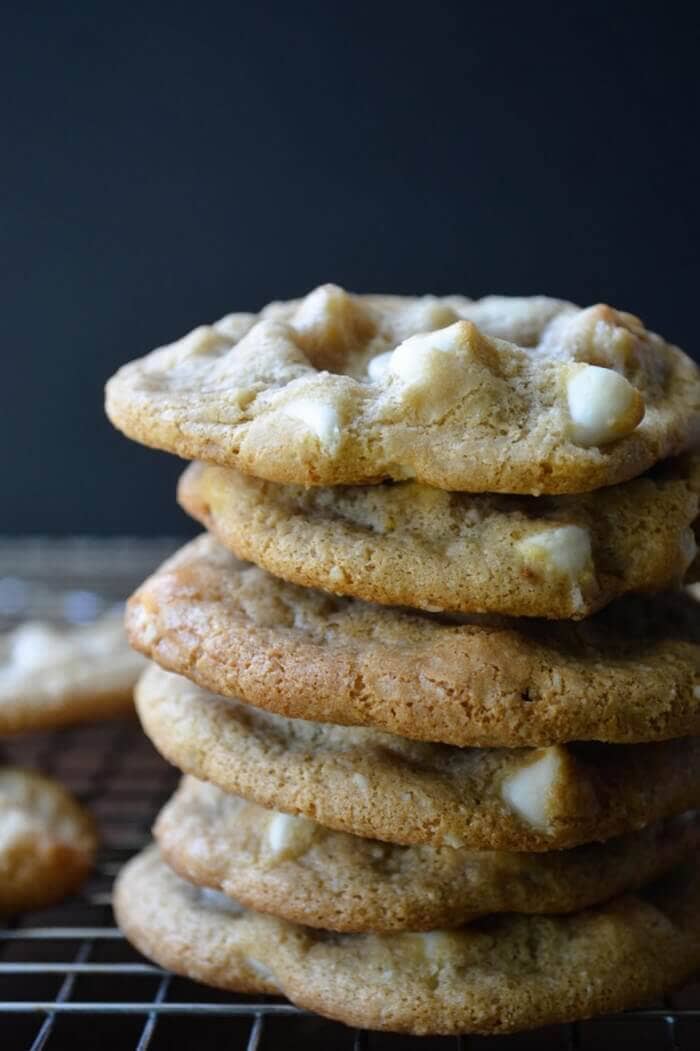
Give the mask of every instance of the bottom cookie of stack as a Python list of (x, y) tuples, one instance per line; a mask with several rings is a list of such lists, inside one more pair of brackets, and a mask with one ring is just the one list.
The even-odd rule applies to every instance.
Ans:
[[(187, 777), (155, 825), (160, 848), (149, 848), (123, 869), (115, 889), (115, 915), (128, 937), (143, 953), (174, 971), (219, 988), (248, 993), (282, 993), (298, 1005), (354, 1026), (423, 1034), (504, 1033), (619, 1010), (655, 998), (690, 976), (700, 964), (700, 821), (689, 814), (610, 842), (541, 855), (385, 844), (325, 829), (307, 820), (264, 810)], [(628, 892), (654, 879), (643, 891)]]

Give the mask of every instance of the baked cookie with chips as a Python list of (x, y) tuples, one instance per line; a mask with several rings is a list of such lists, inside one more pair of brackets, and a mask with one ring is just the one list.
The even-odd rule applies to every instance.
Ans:
[(97, 844), (94, 822), (88, 812), (56, 781), (26, 770), (0, 766), (0, 912), (5, 914), (52, 905), (79, 888), (92, 868)]
[(233, 314), (123, 367), (107, 384), (106, 410), (113, 423), (131, 438), (185, 457), (233, 467), (269, 481), (306, 485), (368, 484), (384, 479), (411, 480), (447, 490), (538, 495), (587, 491), (631, 479), (661, 460), (691, 448), (700, 436), (700, 370), (686, 354), (646, 328), (637, 317), (601, 304), (584, 309), (546, 297), (490, 297), (473, 302), (463, 297), (353, 295), (334, 285), (322, 285), (301, 300), (272, 304), (259, 314)]
[(0, 636), (0, 734), (10, 734), (114, 717), (133, 710), (133, 687), (144, 666), (143, 659), (131, 649), (124, 634), (122, 610), (106, 613), (96, 621), (80, 625), (56, 625), (41, 621), (28, 621), (13, 630)]
[(179, 484), (180, 505), (237, 555), (290, 582), (382, 604), (412, 607), (434, 612), (493, 613), (510, 616), (583, 619), (626, 593), (660, 591), (696, 577), (694, 531), (700, 495), (700, 458), (691, 457), (648, 476), (588, 494), (543, 498), (451, 493), (410, 482), (364, 487), (308, 488), (264, 482), (231, 469), (195, 463), (186, 470)]
[(628, 596), (581, 623), (471, 616), (455, 622), (445, 618), (376, 606), (292, 585), (238, 560), (206, 534), (183, 547), (141, 586), (127, 605), (127, 630), (133, 645), (166, 669), (185, 676), (214, 693), (238, 698), (279, 715), (320, 722), (371, 727), (409, 738), (466, 746), (539, 746), (586, 740), (634, 743), (700, 734), (700, 611), (697, 598), (681, 591), (652, 597)]
[(488, 917), (455, 931), (405, 932), (389, 934), (331, 934), (290, 923), (243, 908), (225, 896), (187, 883), (169, 870), (153, 847), (133, 859), (120, 874), (115, 889), (115, 913), (123, 932), (141, 953), (175, 972), (216, 987), (240, 992), (283, 994), (298, 1005), (353, 1026), (418, 1034), (503, 1033), (586, 1018), (656, 1000), (693, 975), (700, 964), (700, 882), (697, 857), (659, 884), (568, 916), (516, 915)]
[(136, 705), (144, 730), (162, 755), (183, 771), (260, 805), (309, 818), (330, 828), (388, 842), (517, 851), (547, 851), (612, 838), (700, 806), (700, 737), (685, 738), (644, 745), (581, 744), (530, 749), (459, 748), (410, 740), (374, 730), (288, 719), (206, 692), (186, 679), (152, 665), (136, 688)]
[(247, 907), (304, 925), (346, 932), (379, 932), (460, 927), (480, 915), (499, 913), (563, 913), (577, 911), (647, 884), (690, 857), (700, 848), (700, 819), (692, 812), (603, 843), (541, 853), (520, 853), (384, 843), (327, 829), (310, 819), (260, 807), (192, 777), (186, 777), (158, 817), (153, 832), (165, 861), (186, 880), (224, 893)]

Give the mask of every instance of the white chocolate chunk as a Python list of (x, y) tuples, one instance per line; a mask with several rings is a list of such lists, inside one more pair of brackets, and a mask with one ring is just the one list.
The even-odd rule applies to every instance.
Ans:
[(567, 576), (573, 581), (579, 578), (591, 568), (592, 553), (590, 536), (588, 530), (580, 526), (564, 525), (541, 531), (527, 536), (518, 542), (517, 548), (521, 556), (529, 567), (549, 575), (556, 574)]
[(304, 298), (291, 317), (291, 324), (296, 333), (297, 341), (317, 367), (326, 367), (329, 363), (341, 361), (347, 352), (364, 345), (374, 330), (374, 323), (358, 300), (338, 286), (327, 284), (317, 288)]
[(459, 315), (452, 307), (433, 296), (427, 295), (404, 306), (392, 320), (392, 336), (399, 342), (417, 333), (430, 332), (442, 328), (455, 322), (459, 319)]
[(340, 585), (345, 581), (345, 573), (339, 566), (335, 565), (331, 567), (329, 574), (329, 579), (331, 584)]
[(447, 327), (431, 332), (412, 336), (400, 344), (391, 354), (388, 365), (390, 373), (407, 385), (425, 384), (430, 382), (436, 369), (437, 361), (436, 355), (455, 353), (463, 347), (465, 322), (458, 322)]
[(201, 904), (214, 910), (232, 915), (241, 915), (244, 911), (238, 902), (219, 891), (214, 890), (206, 887), (199, 887), (197, 890)]
[(549, 808), (553, 790), (562, 772), (562, 755), (559, 747), (551, 747), (541, 751), (536, 759), (504, 779), (501, 785), (501, 796), (506, 805), (533, 827), (546, 831), (549, 824)]
[(566, 392), (573, 441), (582, 446), (596, 446), (603, 445), (629, 434), (637, 427), (644, 414), (644, 405), (640, 394), (624, 376), (614, 370), (585, 364), (573, 367), (567, 381)]
[(415, 336), (401, 344), (391, 355), (388, 365), (388, 373), (406, 385), (426, 385), (430, 383), (431, 376), (435, 370), (437, 354), (443, 353), (433, 346), (426, 345), (421, 336)]
[(580, 362), (616, 370), (624, 375), (627, 369), (632, 368), (639, 362), (640, 345), (647, 336), (643, 323), (633, 315), (618, 311), (604, 304), (598, 304), (582, 310), (575, 310), (570, 314), (563, 314), (551, 324), (544, 338), (545, 344), (549, 344), (549, 349), (561, 348), (565, 357), (572, 357)]
[(277, 980), (269, 968), (253, 957), (248, 956), (246, 959), (246, 963), (250, 968), (258, 977), (276, 987), (278, 986)]
[(392, 351), (387, 351), (372, 358), (368, 363), (367, 370), (370, 381), (375, 382), (383, 380), (388, 374), (393, 353)]
[(318, 831), (318, 824), (304, 817), (291, 815), (284, 813), (276, 812), (268, 822), (266, 837), (270, 860), (276, 861), (289, 860), (299, 857), (309, 849)]
[(438, 962), (443, 958), (454, 952), (455, 945), (454, 940), (447, 931), (434, 930), (433, 931), (421, 932), (415, 935), (419, 940), (426, 958), (432, 962)]
[(282, 410), (285, 415), (300, 421), (316, 436), (322, 449), (331, 455), (336, 452), (341, 440), (340, 420), (337, 411), (334, 406), (309, 396), (303, 396), (292, 400), (283, 406)]
[(496, 399), (502, 392), (497, 378), (492, 372), (477, 331), (471, 322), (459, 321), (447, 327), (432, 332), (411, 336), (394, 350), (388, 363), (388, 377), (393, 381), (388, 387), (391, 400), (398, 400), (421, 423), (432, 423), (453, 409), (456, 404), (466, 397), (472, 397), (473, 411), (481, 415), (490, 412)]
[(237, 312), (226, 315), (217, 321), (213, 326), (217, 333), (228, 343), (238, 343), (250, 330), (257, 320), (257, 316), (252, 313)]
[(66, 635), (59, 632), (50, 625), (39, 622), (29, 622), (16, 630), (10, 637), (11, 647), (11, 660), (24, 670), (40, 668), (71, 657), (71, 647)]
[(342, 289), (332, 284), (325, 284), (317, 287), (304, 297), (292, 316), (291, 321), (292, 326), (300, 333), (323, 326), (326, 328), (335, 315), (342, 315), (347, 310), (352, 308), (350, 298)]
[(213, 326), (207, 325), (201, 325), (191, 331), (170, 346), (170, 350), (175, 360), (180, 364), (190, 358), (208, 354), (216, 354), (229, 345), (229, 340), (225, 334)]

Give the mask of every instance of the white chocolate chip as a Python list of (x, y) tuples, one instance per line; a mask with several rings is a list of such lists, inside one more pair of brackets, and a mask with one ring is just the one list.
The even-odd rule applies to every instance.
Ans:
[(644, 414), (644, 405), (640, 394), (624, 376), (614, 370), (593, 365), (579, 364), (571, 369), (566, 386), (567, 401), (571, 424), (571, 436), (574, 442), (584, 447), (605, 445), (630, 433), (637, 427)]
[(258, 320), (257, 316), (252, 313), (238, 312), (226, 315), (217, 321), (213, 327), (220, 336), (229, 343), (238, 343), (248, 332)]
[(552, 350), (560, 350), (564, 355), (580, 362), (616, 370), (624, 375), (628, 369), (633, 368), (639, 363), (642, 346), (648, 336), (642, 322), (632, 315), (618, 311), (604, 304), (598, 304), (587, 308), (561, 314), (548, 328), (543, 343)]
[(318, 831), (318, 824), (304, 817), (277, 812), (271, 818), (268, 823), (266, 837), (270, 860), (276, 861), (289, 860), (299, 857), (307, 851)]
[(547, 830), (549, 823), (549, 808), (553, 789), (562, 772), (562, 753), (558, 747), (551, 747), (541, 751), (536, 759), (504, 779), (501, 785), (501, 796), (506, 805), (514, 811), (530, 825), (541, 830)]
[(331, 584), (338, 585), (342, 584), (345, 579), (345, 573), (339, 566), (333, 565), (329, 572), (329, 580)]
[(421, 932), (414, 935), (418, 939), (426, 958), (432, 962), (438, 962), (448, 956), (454, 951), (454, 940), (447, 931), (435, 930), (433, 931)]
[[(425, 423), (435, 422), (453, 409), (456, 404), (466, 398), (470, 398), (472, 411), (478, 415), (490, 414), (498, 397), (503, 394), (503, 384), (493, 372), (489, 348), (471, 322), (461, 320), (442, 329), (412, 336), (397, 346), (390, 356), (387, 370), (389, 403), (399, 401), (415, 418)], [(375, 373), (383, 369), (383, 361), (375, 366)]]
[(699, 699), (700, 699), (700, 684), (697, 684), (693, 686), (693, 694), (694, 698)]
[(269, 969), (269, 968), (257, 960), (251, 957), (247, 957), (246, 962), (252, 971), (261, 979), (276, 987), (278, 986), (278, 984), (273, 973)]
[(192, 357), (209, 354), (217, 354), (231, 344), (224, 333), (209, 325), (203, 325), (197, 327), (176, 342), (171, 345), (170, 349), (177, 361), (182, 362)]
[(326, 284), (315, 289), (302, 300), (291, 318), (291, 324), (296, 333), (296, 340), (316, 367), (331, 367), (342, 362), (347, 352), (364, 345), (374, 331), (374, 322), (359, 301), (336, 285)]
[(407, 304), (392, 320), (392, 335), (398, 342), (415, 334), (432, 331), (445, 327), (459, 320), (459, 316), (452, 307), (433, 296), (427, 295)]
[(340, 445), (341, 437), (340, 419), (334, 406), (309, 396), (302, 396), (288, 402), (281, 408), (284, 414), (301, 422), (316, 436), (323, 450), (330, 454), (335, 453)]
[(291, 323), (299, 334), (320, 327), (326, 328), (335, 315), (341, 315), (351, 302), (345, 291), (330, 283), (313, 289), (301, 302), (292, 316)]
[(367, 366), (368, 376), (372, 382), (377, 382), (382, 380), (388, 375), (393, 352), (387, 351), (376, 356), (370, 359)]
[(438, 360), (437, 355), (455, 353), (463, 347), (464, 339), (464, 322), (458, 322), (445, 328), (431, 332), (412, 336), (400, 344), (391, 354), (388, 364), (389, 372), (405, 384), (410, 385), (418, 384), (422, 385), (431, 382)]
[(580, 526), (564, 525), (541, 531), (524, 537), (517, 545), (517, 550), (529, 567), (549, 575), (557, 574), (566, 576), (575, 581), (591, 569), (592, 554), (590, 536), (588, 530)]
[(238, 902), (219, 891), (214, 890), (206, 887), (200, 887), (196, 889), (199, 896), (200, 903), (206, 907), (220, 912), (224, 912), (231, 915), (241, 915), (244, 911)]
[(411, 958), (415, 966), (426, 970), (436, 976), (446, 967), (450, 966), (455, 957), (456, 944), (454, 935), (450, 931), (434, 930), (433, 931), (410, 933), (406, 932), (397, 936), (403, 952)]
[(352, 776), (352, 781), (358, 788), (364, 792), (368, 791), (368, 782), (366, 777), (362, 774), (355, 772)]
[(49, 625), (37, 622), (24, 624), (11, 635), (11, 660), (24, 670), (40, 668), (71, 657), (71, 648), (67, 637)]

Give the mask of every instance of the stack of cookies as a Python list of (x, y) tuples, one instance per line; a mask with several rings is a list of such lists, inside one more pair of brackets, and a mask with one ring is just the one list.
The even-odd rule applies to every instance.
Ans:
[(233, 314), (123, 368), (108, 384), (107, 413), (129, 436), (195, 460), (180, 481), (180, 502), (208, 531), (165, 564), (131, 599), (127, 619), (130, 640), (153, 661), (137, 689), (137, 704), (145, 732), (186, 777), (155, 823), (156, 844), (126, 866), (115, 891), (117, 919), (136, 946), (166, 967), (221, 988), (284, 994), (297, 1003), (353, 1025), (418, 1033), (505, 1032), (620, 1009), (662, 994), (700, 967), (700, 821), (700, 631), (695, 598), (680, 587), (697, 576), (695, 528), (700, 494), (700, 377), (696, 364), (628, 314), (544, 298), (355, 296), (328, 284), (296, 302), (271, 304), (259, 315)]

